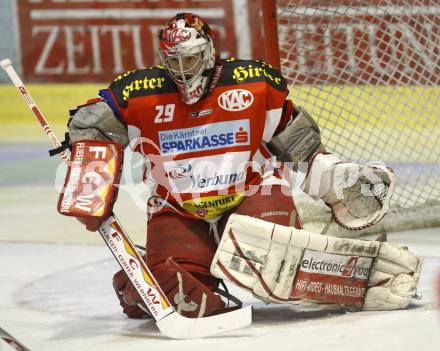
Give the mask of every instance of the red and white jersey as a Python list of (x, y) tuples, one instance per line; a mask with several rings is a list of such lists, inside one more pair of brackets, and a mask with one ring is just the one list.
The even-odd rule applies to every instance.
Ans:
[(141, 152), (149, 162), (146, 176), (154, 185), (154, 193), (183, 208), (186, 213), (198, 218), (211, 219), (236, 206), (243, 200), (245, 191), (262, 181), (261, 167), (273, 157), (264, 146), (277, 132), (281, 131), (291, 117), (291, 113), (286, 113), (286, 99), (288, 92), (286, 82), (277, 69), (262, 61), (231, 59), (219, 61), (214, 72), (210, 94), (190, 106), (183, 103), (174, 83), (161, 66), (128, 72), (116, 78), (109, 88), (100, 91), (100, 95), (112, 108), (115, 113), (127, 126), (130, 140), (138, 140), (135, 150)]

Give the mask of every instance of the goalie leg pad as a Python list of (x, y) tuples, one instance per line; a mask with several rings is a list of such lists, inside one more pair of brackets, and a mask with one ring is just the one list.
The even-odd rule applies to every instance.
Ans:
[[(367, 309), (383, 309), (386, 305), (391, 309), (404, 308), (415, 295), (420, 271), (420, 259), (404, 248), (381, 242), (331, 237), (311, 233), (304, 230), (274, 224), (250, 217), (237, 215), (231, 215), (211, 266), (211, 272), (214, 276), (231, 281), (253, 292), (256, 297), (266, 301), (296, 303), (303, 301), (320, 302), (360, 307)], [(402, 300), (397, 304), (391, 297)], [(381, 293), (382, 288), (388, 289)]]
[(390, 310), (406, 308), (409, 304), (412, 297), (416, 296), (418, 282), (419, 282), (422, 265), (422, 259), (412, 253), (405, 247), (396, 247), (386, 243), (382, 243), (379, 253), (373, 264), (371, 274), (369, 280), (369, 286), (365, 298), (363, 310)]
[[(378, 253), (379, 244), (375, 242), (342, 239), (314, 234), (301, 229), (279, 225), (246, 216), (232, 215), (228, 222), (211, 267), (211, 272), (214, 276), (231, 281), (252, 291), (256, 297), (274, 302), (282, 302), (297, 303), (308, 297), (304, 295), (296, 294), (292, 291), (298, 271), (302, 267), (305, 249), (315, 252), (326, 252), (328, 256), (342, 256), (347, 261), (354, 252), (357, 256), (370, 257), (374, 256)], [(371, 264), (371, 260), (359, 261), (359, 265)], [(367, 275), (363, 280), (366, 287)]]
[[(185, 218), (173, 213), (154, 214), (148, 223), (146, 261), (158, 283), (171, 303), (179, 313), (186, 317), (203, 317), (227, 311), (221, 297), (214, 293), (219, 283), (219, 279), (212, 276), (209, 271), (210, 264), (216, 248), (213, 238), (209, 234), (209, 223), (202, 220)], [(124, 296), (123, 303), (127, 304), (123, 305), (124, 311), (128, 309), (127, 305), (136, 306), (141, 301), (137, 294), (133, 295), (134, 291), (131, 287), (122, 292)], [(129, 293), (126, 297), (125, 292)]]
[[(193, 318), (205, 317), (219, 313), (226, 312), (225, 304), (222, 300), (220, 296), (214, 293), (211, 288), (205, 285), (197, 278), (199, 274), (192, 274), (184, 268), (185, 264), (179, 265), (170, 257), (164, 263), (159, 265), (152, 271), (159, 285), (177, 312), (186, 317)], [(147, 310), (137, 292), (127, 279), (124, 272), (120, 271), (114, 276), (113, 284), (124, 313), (131, 318), (144, 318), (149, 317)]]
[(124, 313), (130, 318), (138, 319), (139, 318), (150, 318), (151, 316), (146, 308), (142, 308), (140, 296), (136, 291), (134, 287), (129, 281), (124, 271), (120, 270), (113, 277), (113, 286), (119, 301)]
[(168, 258), (164, 264), (158, 266), (153, 272), (159, 284), (177, 312), (186, 317), (193, 318), (205, 317), (224, 312), (225, 305), (220, 296), (215, 294), (209, 287), (203, 284), (195, 277), (200, 277), (200, 274), (192, 274), (184, 269), (184, 263), (181, 265), (177, 264), (172, 258)]

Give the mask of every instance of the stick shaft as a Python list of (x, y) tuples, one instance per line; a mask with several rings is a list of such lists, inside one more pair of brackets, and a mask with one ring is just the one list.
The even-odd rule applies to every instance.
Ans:
[(14, 337), (8, 333), (3, 329), (0, 326), (0, 339), (4, 340), (6, 343), (14, 349), (18, 351), (30, 351), (29, 349), (22, 344)]
[[(59, 140), (54, 133), (44, 116), (35, 103), (30, 94), (25, 87), (22, 81), (16, 72), (9, 60), (6, 64), (1, 65), (13, 83), (20, 93), (24, 100), (39, 122), (43, 128), (44, 131), (49, 138), (53, 146), (56, 147), (62, 146)], [(67, 162), (70, 158), (68, 154), (64, 151), (60, 153), (60, 157)]]

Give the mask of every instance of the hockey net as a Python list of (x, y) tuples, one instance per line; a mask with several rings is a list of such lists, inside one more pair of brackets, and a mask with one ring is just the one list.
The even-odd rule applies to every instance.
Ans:
[[(326, 148), (343, 158), (360, 162), (383, 161), (395, 170), (397, 183), (391, 211), (374, 230), (397, 230), (440, 225), (440, 2), (436, 0), (338, 0), (329, 2), (322, 0), (277, 0), (276, 6), (281, 69), (290, 84), (291, 98), (296, 104), (304, 106), (319, 123)], [(330, 216), (324, 206), (306, 201), (307, 206), (301, 203), (303, 221), (316, 224), (328, 222)]]

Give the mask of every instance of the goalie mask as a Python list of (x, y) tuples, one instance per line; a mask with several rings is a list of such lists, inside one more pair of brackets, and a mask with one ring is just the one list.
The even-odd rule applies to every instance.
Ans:
[(160, 33), (160, 41), (159, 54), (162, 64), (176, 84), (183, 100), (187, 104), (194, 104), (207, 92), (210, 80), (216, 60), (217, 51), (213, 41), (213, 35), (208, 25), (199, 17), (193, 14), (187, 13), (180, 13), (170, 20), (165, 27)]

